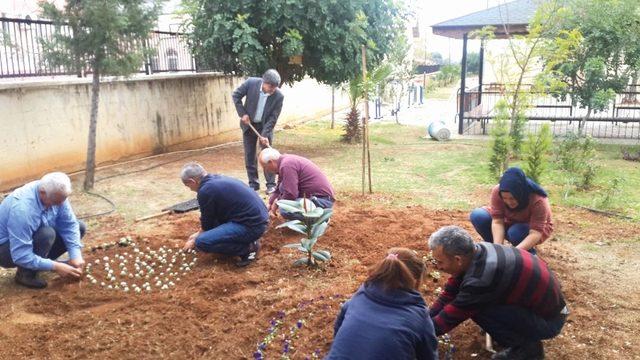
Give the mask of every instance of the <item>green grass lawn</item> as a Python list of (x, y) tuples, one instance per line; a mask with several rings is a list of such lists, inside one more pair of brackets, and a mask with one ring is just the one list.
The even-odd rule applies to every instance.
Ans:
[[(371, 155), (374, 192), (380, 195), (389, 195), (387, 202), (394, 205), (420, 204), (430, 208), (467, 210), (485, 203), (489, 196), (489, 190), (497, 181), (491, 178), (488, 171), (489, 142), (482, 140), (458, 140), (446, 142), (438, 142), (424, 138), (426, 132), (422, 128), (392, 124), (376, 124), (371, 127)], [(553, 162), (542, 180), (543, 186), (551, 193), (551, 201), (556, 204), (577, 205), (611, 210), (636, 218), (640, 218), (640, 166), (636, 163), (621, 160), (620, 146), (599, 144), (597, 162), (599, 169), (594, 188), (589, 191), (571, 191), (565, 200), (564, 196), (566, 188), (564, 175)], [(331, 130), (326, 122), (313, 122), (285, 131), (278, 136), (279, 147), (284, 151), (295, 152), (311, 158), (323, 168), (331, 179), (335, 187), (345, 192), (357, 192), (361, 190), (362, 146), (345, 144), (340, 141), (341, 128)], [(608, 204), (602, 204), (612, 180), (617, 177), (624, 179), (619, 194), (613, 196)], [(522, 165), (521, 161), (514, 161), (512, 165)]]
[(446, 100), (450, 98), (454, 90), (455, 86), (449, 85), (450, 86), (440, 87), (436, 88), (431, 91), (427, 92), (425, 96), (426, 99), (431, 99)]

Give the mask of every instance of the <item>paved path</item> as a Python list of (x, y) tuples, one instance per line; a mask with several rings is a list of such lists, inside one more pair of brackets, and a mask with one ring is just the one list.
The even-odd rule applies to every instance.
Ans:
[[(447, 99), (437, 99), (429, 98), (425, 100), (423, 104), (416, 104), (408, 107), (406, 100), (401, 104), (401, 108), (398, 114), (398, 122), (402, 124), (419, 126), (424, 128), (426, 133), (428, 125), (436, 121), (443, 121), (451, 132), (452, 137), (457, 137), (456, 106), (456, 88), (452, 88), (450, 95)], [(391, 107), (383, 104), (382, 109), (383, 119), (371, 119), (371, 123), (380, 122), (396, 122), (395, 116), (391, 115)]]

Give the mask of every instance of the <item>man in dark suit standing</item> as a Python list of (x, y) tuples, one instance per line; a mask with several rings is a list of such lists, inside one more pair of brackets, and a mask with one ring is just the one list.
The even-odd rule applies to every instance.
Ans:
[[(281, 80), (279, 73), (273, 69), (269, 69), (263, 74), (262, 78), (250, 77), (232, 93), (232, 97), (238, 114), (241, 118), (240, 124), (243, 134), (243, 141), (245, 156), (245, 164), (247, 172), (249, 186), (257, 191), (260, 187), (258, 175), (256, 151), (256, 144), (259, 140), (262, 149), (271, 145), (273, 140), (273, 131), (281, 111), (284, 97), (278, 88)], [(266, 183), (266, 194), (272, 194), (276, 187), (275, 175), (264, 171)], [(249, 123), (260, 133), (259, 137), (250, 129)], [(245, 98), (244, 105), (241, 99)]]

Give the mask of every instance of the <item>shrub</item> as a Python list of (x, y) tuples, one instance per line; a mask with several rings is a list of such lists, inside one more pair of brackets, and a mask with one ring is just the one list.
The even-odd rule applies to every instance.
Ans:
[(523, 112), (519, 110), (516, 114), (511, 124), (510, 134), (511, 140), (511, 146), (512, 154), (516, 157), (520, 157), (522, 148), (525, 138), (525, 124), (527, 120), (526, 116)]
[(526, 158), (526, 163), (524, 167), (524, 170), (528, 177), (541, 184), (541, 178), (548, 166), (548, 154), (551, 150), (553, 142), (553, 139), (550, 128), (548, 124), (544, 124), (537, 135), (529, 134), (527, 140), (524, 144), (524, 150)]
[(509, 129), (507, 124), (507, 120), (509, 117), (506, 101), (502, 100), (496, 104), (496, 115), (494, 119), (494, 126), (490, 132), (492, 139), (489, 166), (490, 173), (492, 178), (499, 179), (503, 172), (508, 168), (511, 142), (512, 141), (509, 135)]
[(459, 80), (461, 72), (461, 68), (459, 64), (449, 64), (441, 66), (440, 71), (436, 74), (435, 79), (439, 86), (445, 86), (450, 84), (458, 80)]
[(600, 202), (600, 208), (611, 208), (614, 198), (622, 193), (621, 187), (625, 183), (625, 179), (620, 177), (615, 177), (609, 181), (606, 189), (604, 193), (604, 196)]
[(597, 142), (591, 136), (577, 135), (573, 133), (569, 133), (566, 137), (560, 144), (558, 150), (558, 159), (560, 167), (569, 177), (569, 182), (573, 184), (578, 188), (584, 190), (588, 190), (592, 187), (597, 174), (598, 167), (595, 164), (595, 157), (596, 153), (595, 149)]

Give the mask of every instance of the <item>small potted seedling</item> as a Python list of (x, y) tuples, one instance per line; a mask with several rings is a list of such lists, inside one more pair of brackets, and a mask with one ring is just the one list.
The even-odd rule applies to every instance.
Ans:
[(308, 266), (317, 265), (317, 261), (324, 262), (328, 261), (332, 258), (330, 252), (325, 250), (314, 250), (314, 247), (319, 237), (323, 235), (327, 228), (329, 219), (332, 215), (332, 209), (325, 209), (318, 207), (309, 199), (304, 198), (298, 201), (284, 200), (278, 200), (278, 205), (281, 210), (302, 215), (303, 220), (294, 220), (286, 222), (276, 228), (281, 228), (285, 227), (302, 234), (306, 236), (300, 240), (300, 243), (287, 244), (283, 247), (297, 249), (307, 255), (295, 261), (294, 265), (306, 265)]

